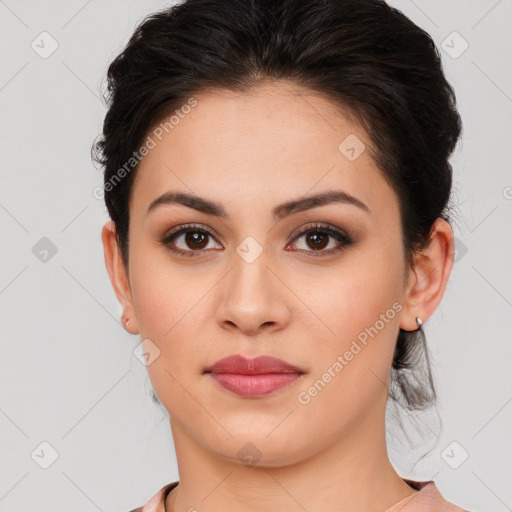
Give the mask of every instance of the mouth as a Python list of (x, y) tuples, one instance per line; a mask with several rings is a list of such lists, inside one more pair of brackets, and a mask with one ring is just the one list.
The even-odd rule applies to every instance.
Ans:
[(249, 397), (257, 397), (266, 396), (291, 385), (303, 376), (307, 372), (282, 360), (271, 356), (264, 356), (248, 359), (241, 355), (234, 355), (221, 359), (211, 366), (205, 369), (204, 373), (209, 375), (222, 387), (240, 396)]

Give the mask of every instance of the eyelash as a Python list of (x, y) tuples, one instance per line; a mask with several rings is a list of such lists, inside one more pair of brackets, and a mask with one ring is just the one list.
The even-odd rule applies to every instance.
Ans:
[[(292, 243), (296, 241), (303, 236), (310, 233), (320, 233), (329, 235), (343, 246), (327, 251), (323, 250), (315, 251), (303, 251), (308, 255), (306, 256), (315, 258), (324, 256), (328, 256), (339, 252), (354, 243), (351, 235), (338, 230), (324, 224), (318, 223), (302, 229), (296, 235), (292, 241)], [(188, 224), (164, 236), (159, 242), (172, 252), (180, 255), (194, 257), (203, 250), (184, 250), (172, 248), (169, 244), (172, 240), (180, 235), (193, 231), (201, 234), (205, 234), (215, 239), (215, 235), (207, 229), (201, 228), (196, 225)]]

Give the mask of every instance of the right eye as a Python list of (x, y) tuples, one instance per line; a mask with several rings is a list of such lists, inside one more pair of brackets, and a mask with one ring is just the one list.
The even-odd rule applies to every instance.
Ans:
[(195, 253), (199, 253), (207, 249), (208, 243), (208, 237), (214, 238), (214, 236), (209, 230), (198, 227), (194, 225), (185, 225), (168, 234), (162, 239), (159, 241), (170, 251), (181, 255), (192, 256), (196, 256)]

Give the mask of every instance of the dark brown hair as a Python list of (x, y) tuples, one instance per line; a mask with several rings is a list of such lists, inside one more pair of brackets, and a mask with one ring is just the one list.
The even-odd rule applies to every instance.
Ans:
[[(383, 176), (394, 189), (399, 201), (402, 226), (402, 249), (410, 266), (415, 252), (422, 249), (428, 241), (433, 223), (440, 217), (450, 222), (448, 208), (452, 183), (452, 170), (449, 159), (462, 130), (453, 90), (445, 78), (439, 53), (430, 36), (399, 11), (378, 0), (187, 0), (182, 3), (149, 15), (137, 26), (127, 45), (109, 66), (105, 100), (108, 107), (101, 138), (93, 146), (93, 159), (104, 167), (104, 199), (111, 219), (115, 222), (119, 244), (126, 266), (129, 262), (129, 200), (138, 163), (132, 158), (153, 127), (199, 92), (213, 87), (242, 92), (266, 79), (285, 79), (323, 95), (359, 121), (371, 140), (371, 154)], [(428, 408), (436, 399), (423, 330), (407, 332), (400, 329), (393, 361), (390, 397), (410, 410)]]

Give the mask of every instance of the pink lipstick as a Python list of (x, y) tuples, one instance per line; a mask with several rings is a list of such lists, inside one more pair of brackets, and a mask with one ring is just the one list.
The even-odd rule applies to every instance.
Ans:
[(259, 397), (268, 395), (290, 385), (301, 377), (306, 372), (295, 366), (291, 365), (280, 359), (269, 356), (264, 356), (248, 359), (240, 355), (233, 355), (221, 359), (205, 370), (216, 382), (224, 388), (238, 395), (246, 397)]

